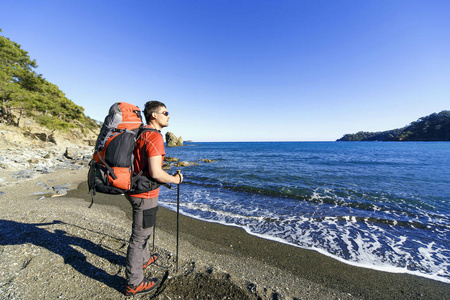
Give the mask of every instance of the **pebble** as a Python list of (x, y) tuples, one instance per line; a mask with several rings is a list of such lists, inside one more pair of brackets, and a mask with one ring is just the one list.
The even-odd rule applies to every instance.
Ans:
[(66, 195), (70, 185), (66, 186), (67, 185), (57, 185), (52, 187), (53, 189), (56, 193), (56, 194), (61, 195)]

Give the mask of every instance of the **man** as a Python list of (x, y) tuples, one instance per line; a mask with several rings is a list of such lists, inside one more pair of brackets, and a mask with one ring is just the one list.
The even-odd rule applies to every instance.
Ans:
[[(133, 207), (133, 219), (132, 232), (127, 253), (126, 266), (126, 273), (127, 285), (125, 291), (125, 295), (129, 296), (137, 294), (148, 293), (156, 289), (159, 283), (158, 278), (144, 278), (143, 274), (144, 269), (157, 260), (157, 254), (150, 255), (148, 247), (148, 241), (152, 232), (156, 219), (156, 214), (158, 207), (158, 202), (159, 188), (145, 193), (125, 195)], [(170, 175), (162, 169), (162, 165), (165, 154), (164, 141), (160, 132), (150, 131), (145, 131), (140, 137), (137, 142), (134, 152), (134, 166), (136, 174), (142, 171), (145, 176), (152, 178), (161, 183), (171, 183), (178, 184), (183, 181), (183, 176), (180, 172), (174, 175)], [(164, 104), (158, 101), (150, 101), (145, 104), (144, 115), (147, 123), (146, 127), (154, 128), (159, 131), (163, 128), (168, 126), (169, 114)]]

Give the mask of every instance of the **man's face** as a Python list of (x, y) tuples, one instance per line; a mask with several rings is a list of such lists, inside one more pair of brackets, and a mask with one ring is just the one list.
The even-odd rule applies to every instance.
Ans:
[[(154, 115), (155, 116), (155, 120), (161, 127), (162, 128), (166, 127), (170, 124), (168, 124), (170, 117), (166, 108), (166, 107), (163, 106), (156, 110), (156, 111)], [(167, 113), (167, 117), (166, 115)]]

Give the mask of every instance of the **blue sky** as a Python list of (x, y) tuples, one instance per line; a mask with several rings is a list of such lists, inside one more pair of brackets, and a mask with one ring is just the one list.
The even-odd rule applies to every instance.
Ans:
[(75, 103), (84, 107), (87, 115), (102, 122), (111, 104), (117, 101), (131, 102), (143, 108), (146, 101), (156, 99), (165, 102), (171, 115), (170, 126), (165, 130), (195, 141), (330, 141), (358, 131), (380, 131), (402, 127), (423, 116), (450, 108), (450, 1), (298, 0), (267, 1), (263, 0), (121, 1), (41, 1), (3, 0), (0, 6), (0, 27), (3, 35), (20, 44), (38, 64), (37, 72), (56, 85)]

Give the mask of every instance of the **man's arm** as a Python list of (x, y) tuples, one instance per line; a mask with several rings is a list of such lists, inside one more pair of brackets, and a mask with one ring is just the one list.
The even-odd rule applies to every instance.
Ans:
[(163, 170), (161, 166), (162, 160), (162, 156), (160, 155), (158, 156), (151, 156), (149, 159), (149, 170), (150, 176), (159, 182), (164, 183), (169, 183), (178, 184), (182, 182), (183, 180), (183, 175), (180, 173), (173, 175), (168, 174), (167, 172)]

